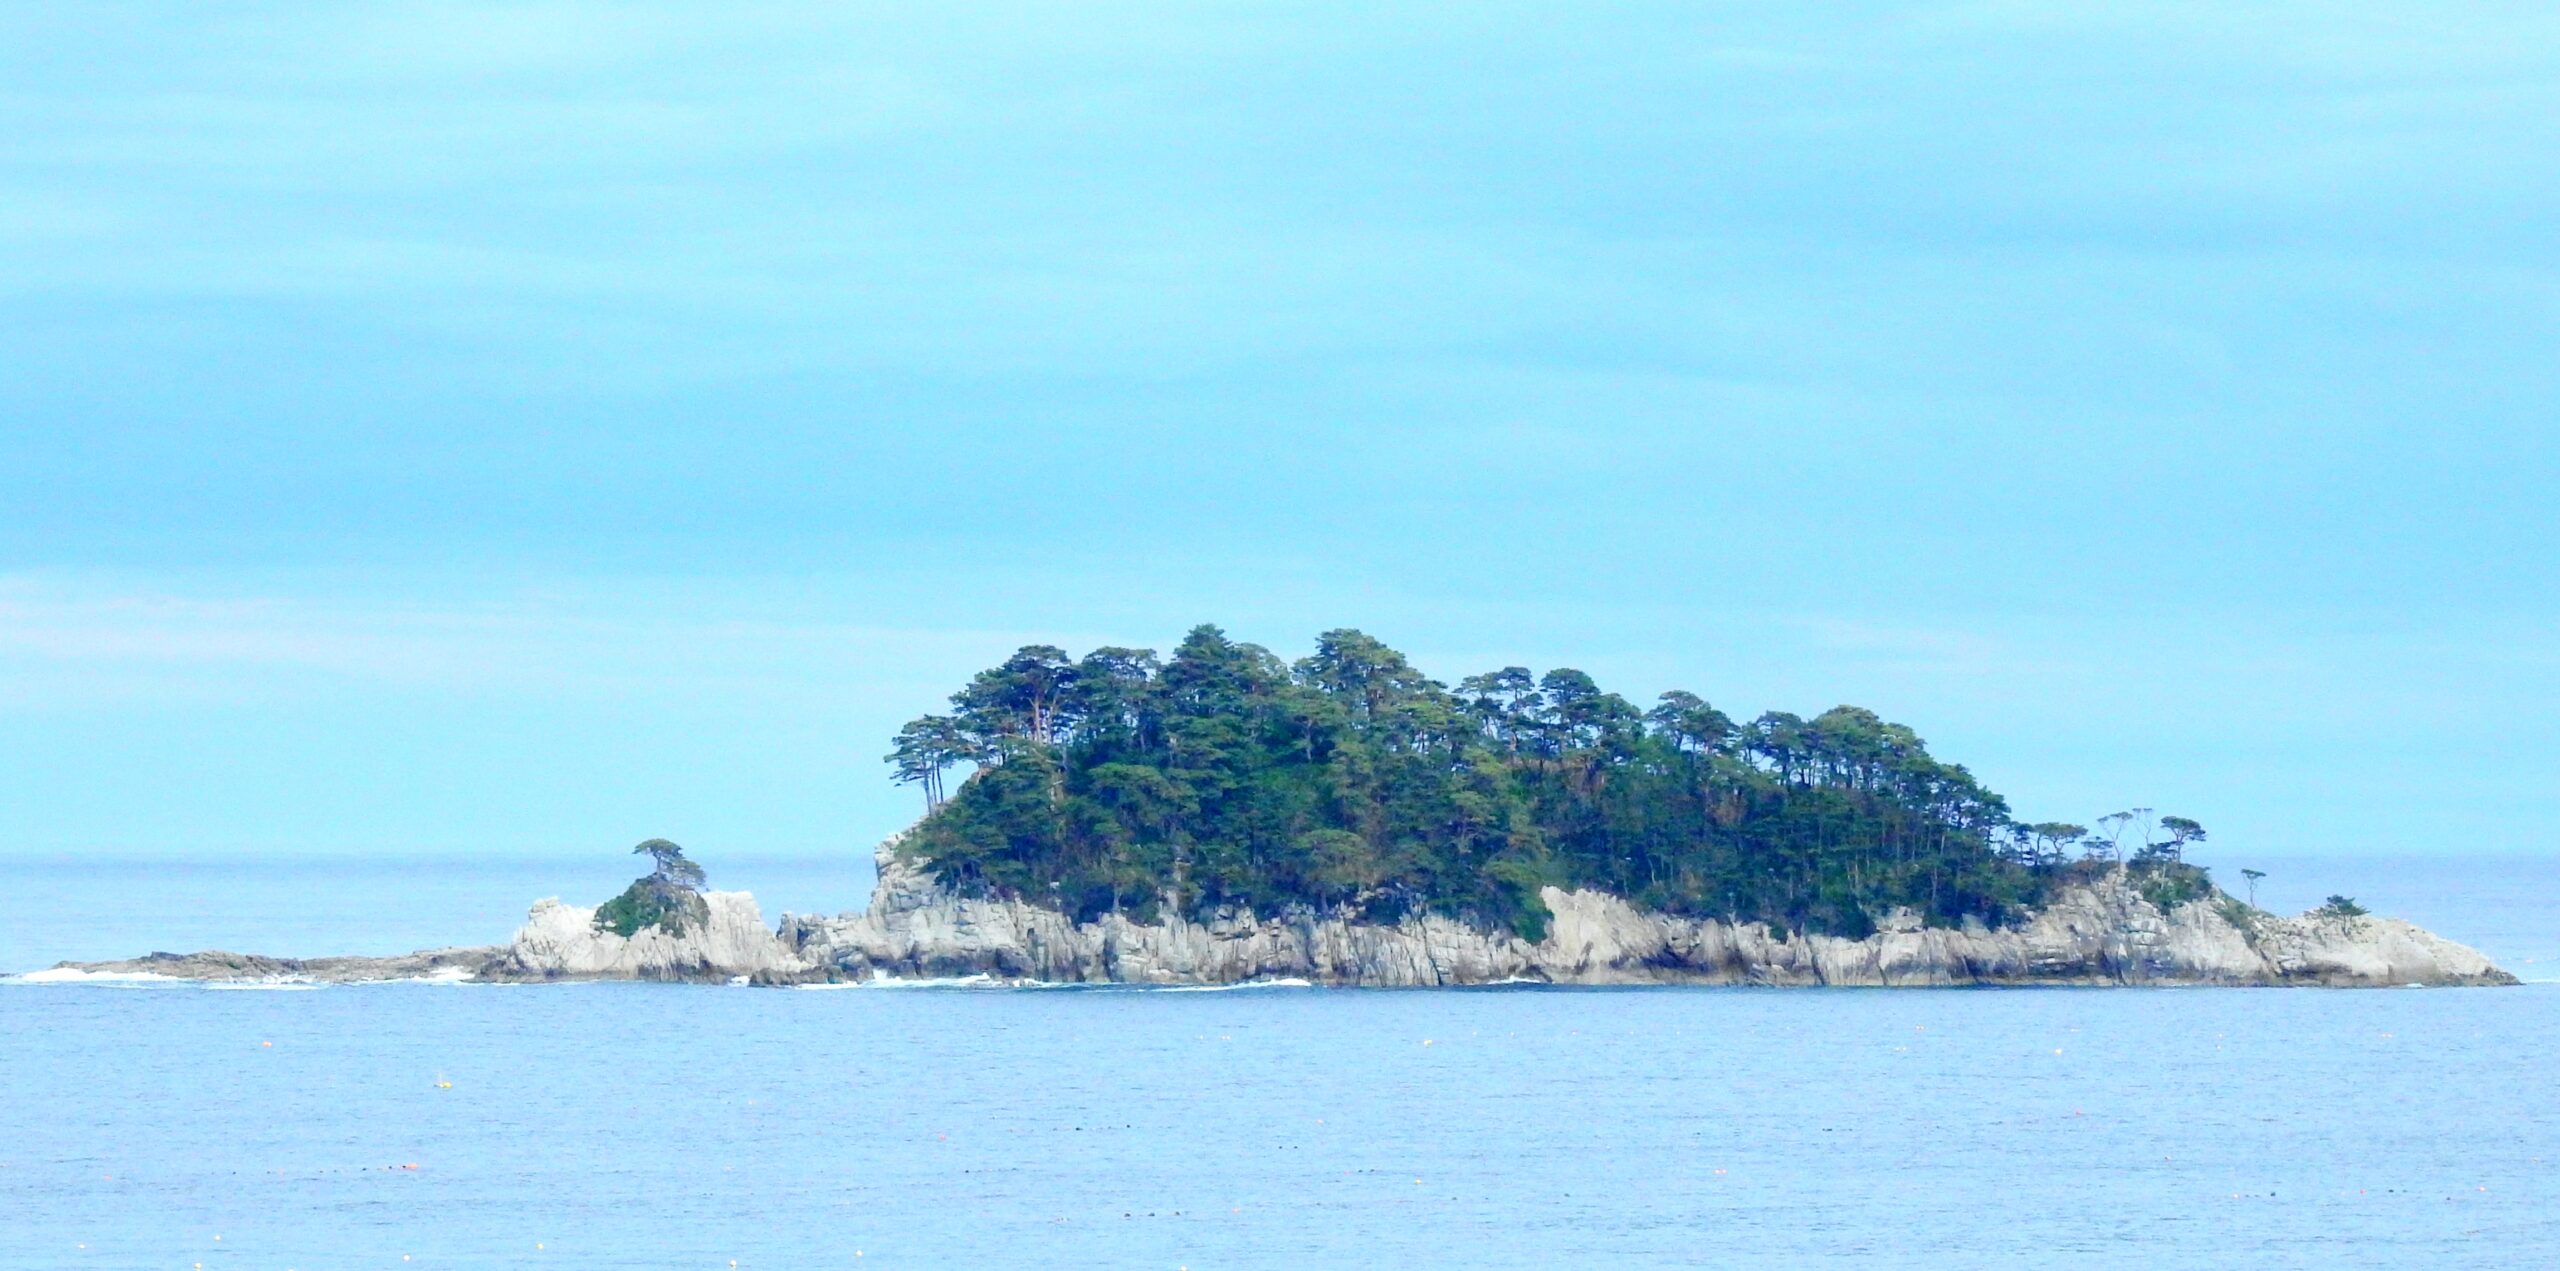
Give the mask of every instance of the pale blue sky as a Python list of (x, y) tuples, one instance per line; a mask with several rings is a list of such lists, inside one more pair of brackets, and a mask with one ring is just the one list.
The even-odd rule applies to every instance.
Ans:
[(0, 11), (0, 853), (604, 852), (661, 833), (718, 856), (860, 850), (913, 810), (876, 762), (892, 729), (1019, 642), (1169, 644), (1204, 619), (1295, 656), (1325, 627), (1362, 626), (1448, 678), (1508, 663), (1579, 665), (1634, 698), (1685, 686), (1738, 713), (1861, 703), (1908, 722), (2029, 814), (2082, 820), (2135, 803), (2204, 819), (2223, 854), (2560, 849), (2545, 812), (2559, 767), (2560, 15), (2546, 5), (1467, 5), (1380, 12), (1366, 5), (14, 6)]

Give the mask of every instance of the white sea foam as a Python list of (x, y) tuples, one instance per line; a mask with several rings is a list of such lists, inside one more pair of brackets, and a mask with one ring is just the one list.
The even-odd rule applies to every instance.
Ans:
[(95, 972), (73, 967), (56, 967), (0, 978), (0, 982), (31, 984), (84, 984), (131, 987), (158, 984), (179, 984), (188, 982), (179, 977), (147, 972)]
[(1311, 981), (1303, 978), (1285, 977), (1272, 979), (1244, 981), (1229, 984), (1183, 985), (1165, 986), (1153, 991), (1168, 992), (1225, 992), (1264, 989), (1288, 989), (1313, 987)]
[(985, 974), (941, 978), (893, 977), (875, 968), (868, 979), (821, 983), (803, 983), (792, 987), (805, 990), (888, 989), (904, 990), (957, 989), (976, 990), (1045, 987), (1027, 982), (1007, 980)]

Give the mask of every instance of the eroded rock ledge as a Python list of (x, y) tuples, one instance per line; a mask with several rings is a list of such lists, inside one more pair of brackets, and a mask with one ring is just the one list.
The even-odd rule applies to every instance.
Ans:
[(1410, 987), (1522, 981), (1598, 985), (1658, 983), (1875, 986), (2212, 984), (2217, 985), (2503, 985), (2517, 982), (2477, 952), (2394, 918), (2270, 917), (2197, 900), (2163, 913), (2121, 874), (2070, 890), (2026, 923), (1997, 930), (1924, 928), (1904, 917), (1862, 940), (1771, 931), (1765, 926), (1642, 912), (1612, 894), (1547, 888), (1542, 896), (1554, 915), (1547, 938), (1534, 942), (1432, 916), (1390, 925), (1351, 922), (1308, 913), (1267, 917), (1240, 912), (1204, 924), (1177, 918), (1142, 924), (1116, 915), (1081, 924), (1046, 906), (954, 896), (900, 854), (894, 838), (879, 850), (880, 881), (867, 912), (829, 918), (785, 915), (778, 936), (815, 978), (940, 978), (976, 976), (1055, 982), (1214, 984), (1294, 978), (1321, 984)]
[(508, 946), (437, 950), (390, 958), (277, 959), (214, 952), (62, 966), (39, 976), (150, 975), (209, 981), (353, 981), (458, 978), (513, 982), (604, 979), (795, 983), (983, 977), (1044, 982), (1202, 985), (1285, 979), (1344, 986), (1415, 987), (1500, 983), (1911, 986), (2004, 985), (2508, 985), (2517, 981), (2477, 952), (2394, 918), (2314, 916), (2278, 918), (2203, 899), (2161, 911), (2120, 873), (2067, 891), (2029, 921), (2009, 928), (1926, 928), (1900, 917), (1864, 940), (1776, 932), (1764, 926), (1641, 912), (1615, 895), (1548, 888), (1543, 895), (1554, 916), (1547, 938), (1535, 942), (1433, 916), (1387, 925), (1302, 913), (1140, 923), (1115, 915), (1083, 924), (1042, 905), (955, 896), (901, 854), (894, 838), (879, 848), (879, 882), (867, 911), (831, 917), (786, 915), (772, 932), (747, 892), (706, 892), (710, 920), (681, 936), (650, 928), (628, 939), (593, 927), (593, 909), (542, 900)]

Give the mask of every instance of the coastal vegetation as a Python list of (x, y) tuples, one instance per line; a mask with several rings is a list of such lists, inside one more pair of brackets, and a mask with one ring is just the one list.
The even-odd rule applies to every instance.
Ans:
[(653, 838), (636, 845), (632, 853), (649, 855), (655, 864), (651, 873), (634, 881), (626, 890), (596, 909), (593, 925), (596, 930), (608, 931), (627, 938), (651, 926), (679, 936), (708, 922), (708, 906), (701, 893), (707, 877), (701, 866), (685, 857), (681, 846), (661, 838)]
[[(1077, 659), (1050, 645), (1027, 646), (953, 695), (951, 711), (907, 723), (888, 758), (899, 780), (922, 787), (929, 812), (905, 846), (961, 893), (1033, 899), (1087, 919), (1112, 911), (1151, 921), (1167, 903), (1196, 918), (1230, 907), (1268, 913), (1301, 906), (1383, 920), (1429, 911), (1540, 936), (1548, 916), (1539, 891), (1548, 885), (1609, 890), (1654, 910), (1858, 937), (1897, 908), (1937, 925), (2012, 921), (2068, 879), (2122, 866), (2158, 904), (2218, 894), (2183, 849), (2207, 836), (2196, 821), (2135, 809), (2097, 818), (2098, 830), (2060, 821), (2024, 823), (1965, 767), (1934, 757), (1913, 729), (1849, 705), (1808, 718), (1778, 711), (1738, 721), (1694, 693), (1673, 689), (1642, 708), (1577, 670), (1508, 667), (1442, 684), (1372, 637), (1347, 628), (1319, 635), (1313, 654), (1293, 663), (1203, 624), (1164, 659), (1151, 650), (1106, 646)], [(971, 772), (954, 793), (943, 776), (957, 766)]]

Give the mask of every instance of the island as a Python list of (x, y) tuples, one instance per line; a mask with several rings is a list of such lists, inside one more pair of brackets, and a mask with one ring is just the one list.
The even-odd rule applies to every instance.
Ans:
[(1576, 670), (1510, 667), (1442, 684), (1363, 632), (1330, 630), (1296, 663), (1202, 625), (1164, 659), (1147, 649), (1026, 647), (899, 732), (887, 762), (924, 797), (924, 817), (874, 850), (878, 882), (867, 910), (834, 916), (784, 914), (770, 930), (749, 894), (706, 890), (704, 871), (664, 839), (640, 844), (656, 868), (594, 909), (542, 900), (510, 944), (381, 958), (276, 959), (216, 952), (65, 965), (39, 976), (160, 975), (183, 979), (663, 979), (790, 985), (888, 979), (1197, 986), (1277, 981), (1383, 987), (1543, 984), (1871, 985), (2503, 985), (2517, 982), (2476, 951), (2337, 897), (2307, 914), (2281, 918), (2225, 891), (2185, 853), (2209, 836), (2197, 820), (2132, 808), (2082, 824), (2021, 821), (1963, 766), (1937, 760), (1911, 729), (1855, 707), (1735, 720), (1693, 693), (1672, 689), (1643, 709)]

